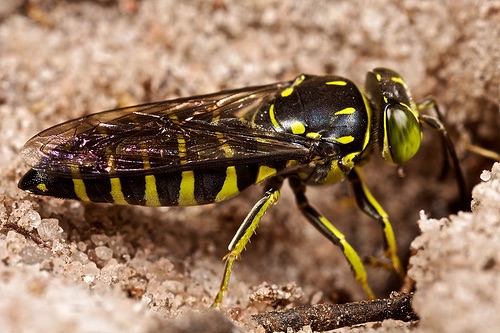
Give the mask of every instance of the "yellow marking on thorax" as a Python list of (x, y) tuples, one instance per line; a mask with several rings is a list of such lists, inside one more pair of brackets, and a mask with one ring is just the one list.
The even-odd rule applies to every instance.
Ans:
[(354, 137), (352, 136), (344, 136), (342, 137), (336, 138), (332, 138), (337, 142), (338, 142), (342, 144), (346, 144), (350, 143), (354, 141)]
[(306, 135), (306, 137), (308, 137), (312, 139), (317, 140), (321, 139), (322, 135), (320, 133), (314, 132), (308, 132)]
[(321, 180), (321, 183), (326, 184), (331, 184), (336, 183), (342, 180), (345, 176), (344, 172), (340, 169), (339, 165), (337, 160), (335, 160), (330, 163), (332, 163), (329, 171), (325, 178)]
[(356, 110), (356, 109), (352, 107), (348, 107), (339, 111), (335, 112), (335, 115), (346, 115), (353, 114)]
[(289, 87), (285, 89), (281, 92), (281, 96), (283, 97), (287, 97), (291, 95), (294, 89), (294, 87), (292, 86), (290, 87)]
[[(331, 184), (336, 183), (342, 180), (345, 176), (345, 172), (341, 169), (339, 165), (339, 161), (333, 160), (330, 169), (326, 177), (320, 181), (324, 184)], [(348, 154), (342, 158), (342, 164), (343, 168), (352, 169), (355, 165), (354, 159), (359, 156), (360, 152), (355, 152)]]
[(354, 168), (355, 164), (354, 159), (361, 153), (359, 152), (352, 152), (354, 153), (347, 154), (347, 155), (343, 157), (342, 162), (343, 165), (351, 169)]
[(258, 183), (262, 181), (275, 175), (276, 175), (277, 171), (275, 168), (269, 167), (265, 165), (263, 165), (259, 167), (259, 170), (256, 178), (256, 182), (254, 183)]
[(347, 82), (342, 80), (335, 80), (337, 81), (332, 81), (326, 82), (326, 85), (330, 85), (345, 86), (347, 85)]
[(226, 175), (224, 183), (221, 189), (217, 195), (215, 201), (218, 202), (223, 201), (235, 196), (235, 195), (239, 194), (239, 190), (237, 186), (237, 175), (236, 171), (235, 166), (229, 166), (226, 170)]
[(281, 127), (279, 123), (277, 121), (275, 115), (274, 108), (274, 104), (271, 104), (269, 110), (269, 115), (271, 122), (276, 129), (281, 129)]
[(299, 135), (305, 133), (306, 127), (305, 129), (305, 125), (301, 122), (299, 121), (294, 121), (291, 125), (291, 130), (293, 134)]
[(291, 86), (285, 89), (281, 92), (281, 96), (283, 97), (287, 97), (291, 95), (293, 92), (296, 86), (297, 86), (302, 83), (305, 79), (305, 77), (306, 76), (302, 75), (294, 81)]

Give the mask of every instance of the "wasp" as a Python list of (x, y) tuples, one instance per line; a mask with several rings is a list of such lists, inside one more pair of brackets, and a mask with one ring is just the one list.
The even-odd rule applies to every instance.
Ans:
[(436, 103), (430, 99), (416, 105), (403, 78), (391, 69), (377, 68), (367, 73), (364, 93), (351, 81), (343, 77), (330, 75), (323, 76), (301, 75), (292, 81), (251, 87), (116, 109), (93, 114), (59, 124), (40, 133), (29, 140), (22, 150), (22, 155), (32, 168), (19, 181), (19, 187), (33, 194), (95, 202), (104, 202), (123, 205), (166, 206), (184, 206), (208, 204), (228, 200), (252, 185), (264, 183), (264, 193), (245, 218), (228, 247), (222, 281), (213, 305), (219, 306), (227, 289), (233, 265), (249, 241), (266, 211), (279, 200), (281, 187), (286, 178), (293, 191), (299, 210), (311, 224), (340, 249), (351, 266), (355, 278), (370, 298), (376, 297), (368, 283), (363, 261), (340, 230), (310, 204), (305, 194), (306, 186), (333, 184), (345, 178), (350, 182), (358, 207), (381, 225), (385, 246), (384, 253), (397, 273), (405, 275), (396, 248), (396, 239), (387, 214), (360, 178), (359, 171), (376, 149), (391, 164), (400, 165), (412, 158), (420, 147), (424, 124), (438, 132), (453, 164), (460, 192), (465, 193), (465, 183), (454, 147), (440, 118), (419, 113), (422, 109), (437, 108)]

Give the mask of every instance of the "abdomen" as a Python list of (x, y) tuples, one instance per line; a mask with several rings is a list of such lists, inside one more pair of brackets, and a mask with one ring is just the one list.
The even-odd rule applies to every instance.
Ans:
[(26, 173), (19, 183), (19, 187), (34, 194), (86, 201), (149, 206), (183, 206), (207, 204), (226, 200), (238, 194), (246, 188), (275, 175), (279, 169), (265, 165), (251, 164), (239, 166), (229, 166), (225, 168), (209, 169), (201, 169), (163, 173), (114, 177), (108, 174), (97, 175), (90, 178), (74, 177), (63, 177), (40, 170), (32, 169)]

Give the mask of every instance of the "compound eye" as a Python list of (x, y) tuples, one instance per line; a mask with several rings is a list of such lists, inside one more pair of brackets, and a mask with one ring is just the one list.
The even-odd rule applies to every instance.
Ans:
[(389, 104), (384, 113), (384, 140), (382, 152), (384, 159), (391, 163), (398, 164), (402, 164), (412, 158), (419, 149), (422, 137), (422, 134), (419, 122), (412, 111), (402, 105), (394, 104)]

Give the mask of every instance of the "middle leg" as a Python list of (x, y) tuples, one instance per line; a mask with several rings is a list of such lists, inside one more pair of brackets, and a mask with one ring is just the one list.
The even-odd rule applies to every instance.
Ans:
[(367, 281), (367, 275), (363, 264), (359, 256), (352, 246), (347, 241), (342, 233), (330, 222), (314, 208), (309, 203), (305, 195), (305, 186), (301, 180), (294, 177), (290, 177), (289, 180), (290, 185), (295, 195), (297, 204), (301, 212), (308, 220), (315, 227), (334, 244), (340, 248), (350, 265), (356, 280), (358, 281), (370, 299), (375, 299), (375, 296)]

